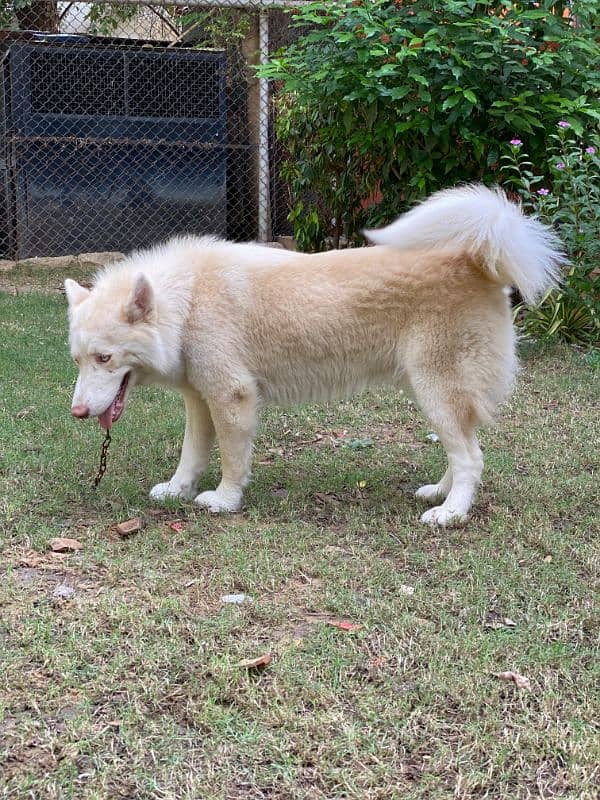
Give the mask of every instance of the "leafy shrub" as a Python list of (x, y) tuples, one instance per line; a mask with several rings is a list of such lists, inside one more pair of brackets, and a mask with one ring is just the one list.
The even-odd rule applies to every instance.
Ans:
[(577, 26), (563, 15), (564, 3), (549, 1), (515, 3), (480, 0), (332, 0), (310, 3), (295, 12), (294, 21), (303, 30), (298, 41), (275, 56), (259, 73), (277, 81), (277, 133), (290, 154), (282, 173), (291, 186), (294, 204), (291, 216), (297, 241), (302, 249), (321, 248), (328, 236), (336, 247), (344, 237), (350, 243), (358, 240), (361, 226), (381, 224), (431, 191), (465, 180), (494, 180), (503, 144), (513, 135), (527, 136), (532, 157), (539, 162), (558, 119), (568, 120), (576, 131), (587, 121), (600, 119), (596, 96), (600, 75), (600, 48), (593, 35), (596, 0), (576, 0)]
[(567, 121), (559, 121), (555, 132), (549, 136), (549, 147), (544, 162), (537, 175), (531, 158), (525, 153), (521, 139), (511, 139), (509, 152), (502, 157), (502, 172), (505, 176), (505, 183), (518, 193), (526, 210), (536, 212), (541, 219), (558, 230), (572, 264), (561, 286), (548, 292), (539, 304), (530, 308), (521, 304), (517, 309), (524, 331), (545, 338), (556, 336), (572, 342), (600, 343), (600, 140), (598, 134), (582, 140)]

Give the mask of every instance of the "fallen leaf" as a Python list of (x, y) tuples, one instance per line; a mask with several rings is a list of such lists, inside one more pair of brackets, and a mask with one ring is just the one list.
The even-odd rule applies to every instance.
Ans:
[(29, 415), (31, 412), (35, 411), (35, 406), (31, 405), (22, 409), (18, 412), (17, 411), (16, 417), (17, 419), (21, 419)]
[(546, 563), (550, 563), (554, 560), (553, 559), (552, 555), (548, 554), (550, 555), (546, 555), (543, 560)]
[(83, 545), (78, 540), (64, 537), (57, 537), (49, 540), (49, 546), (52, 551), (57, 553), (72, 552), (82, 549)]
[(408, 596), (413, 595), (414, 595), (415, 591), (415, 588), (411, 586), (407, 585), (400, 585), (399, 589), (400, 593)]
[(183, 523), (180, 521), (176, 521), (169, 524), (169, 528), (173, 530), (174, 531), (179, 533), (183, 531), (184, 527)]
[(127, 537), (139, 532), (144, 527), (144, 523), (141, 517), (136, 517), (117, 524), (116, 529), (120, 536)]
[(250, 669), (263, 669), (267, 666), (272, 663), (272, 657), (269, 652), (253, 659), (246, 659), (238, 662), (236, 666), (240, 668)]
[(512, 671), (506, 671), (499, 673), (495, 673), (495, 677), (507, 682), (514, 682), (518, 689), (524, 688), (529, 689), (531, 688), (530, 680), (527, 678), (519, 674)]
[(432, 442), (439, 442), (439, 436), (435, 433), (431, 433), (427, 434), (426, 438)]
[(27, 551), (20, 559), (19, 562), (19, 566), (34, 568), (40, 565), (44, 560), (44, 556), (36, 551), (34, 550)]
[(347, 430), (335, 430), (337, 431), (332, 431), (332, 436), (336, 438), (337, 439), (344, 438), (347, 436), (348, 432)]
[(326, 621), (327, 625), (349, 632), (354, 632), (361, 629), (363, 626), (360, 624), (353, 623), (349, 621), (341, 620), (330, 620)]
[(375, 657), (371, 659), (368, 663), (370, 669), (378, 669), (389, 661), (388, 657), (384, 656), (378, 656), (380, 657)]

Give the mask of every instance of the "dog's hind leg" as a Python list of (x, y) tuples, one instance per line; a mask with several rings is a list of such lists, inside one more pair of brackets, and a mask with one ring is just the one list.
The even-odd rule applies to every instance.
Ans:
[(449, 392), (448, 387), (430, 386), (415, 387), (420, 407), (438, 432), (448, 458), (449, 466), (441, 481), (437, 484), (422, 488), (417, 495), (423, 499), (433, 499), (436, 493), (440, 499), (446, 495), (443, 503), (426, 511), (421, 517), (422, 522), (432, 525), (447, 526), (464, 522), (468, 517), (480, 480), (483, 467), (483, 458), (475, 432), (477, 415), (467, 395), (455, 386)]
[(210, 404), (211, 412), (215, 427), (221, 456), (222, 472), (222, 479), (216, 490), (203, 492), (195, 498), (195, 503), (214, 512), (231, 512), (239, 510), (242, 504), (243, 490), (250, 477), (252, 448), (258, 420), (258, 400), (256, 390), (251, 386), (245, 385), (239, 387), (232, 392), (229, 400), (225, 402), (215, 402)]
[(215, 436), (215, 431), (210, 412), (207, 404), (198, 393), (192, 390), (183, 391), (186, 410), (186, 426), (179, 464), (173, 477), (167, 482), (158, 484), (150, 491), (150, 497), (155, 500), (178, 497), (185, 499), (191, 499), (196, 495), (198, 482), (201, 475), (206, 470)]

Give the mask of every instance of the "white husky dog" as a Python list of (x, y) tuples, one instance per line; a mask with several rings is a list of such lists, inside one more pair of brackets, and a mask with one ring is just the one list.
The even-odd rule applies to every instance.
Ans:
[[(499, 191), (473, 185), (439, 192), (384, 229), (365, 233), (376, 246), (309, 255), (206, 237), (182, 237), (134, 254), (100, 272), (91, 291), (69, 279), (64, 282), (69, 305), (71, 353), (79, 368), (71, 412), (78, 418), (97, 417), (105, 429), (119, 420), (134, 386), (157, 381), (180, 390), (186, 405), (186, 427), (179, 464), (172, 478), (150, 490), (153, 500), (182, 496), (213, 512), (238, 511), (250, 473), (252, 448), (260, 407), (267, 403), (283, 404), (340, 399), (371, 385), (390, 384), (411, 394), (439, 436), (450, 462), (440, 481), (417, 489), (417, 497), (434, 506), (420, 517), (427, 524), (450, 525), (467, 519), (484, 465), (475, 432), (477, 425), (489, 421), (510, 391), (516, 370), (515, 338), (506, 286), (516, 286), (527, 301), (533, 301), (556, 280), (563, 257), (555, 234), (533, 218), (528, 218)], [(217, 489), (196, 494), (199, 479), (206, 468), (215, 434), (221, 451), (222, 477)]]

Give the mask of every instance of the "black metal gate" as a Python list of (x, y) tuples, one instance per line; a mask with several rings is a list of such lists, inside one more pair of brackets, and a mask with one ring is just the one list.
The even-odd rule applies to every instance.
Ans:
[(60, 43), (45, 35), (35, 40), (11, 43), (2, 61), (0, 78), (2, 95), (0, 109), (3, 193), (0, 202), (0, 245), (5, 256), (18, 258), (109, 250), (128, 250), (180, 233), (227, 233), (225, 57), (224, 53), (152, 46), (103, 40), (100, 47), (92, 37), (60, 37)]

